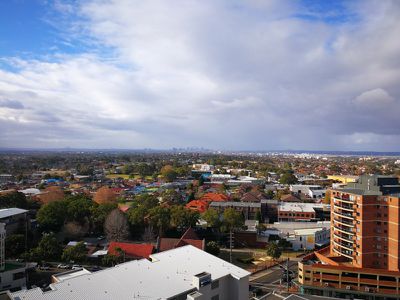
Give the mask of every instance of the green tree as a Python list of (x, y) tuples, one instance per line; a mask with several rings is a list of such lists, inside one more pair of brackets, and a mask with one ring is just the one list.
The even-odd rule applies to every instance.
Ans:
[(26, 209), (28, 206), (27, 200), (24, 194), (20, 192), (11, 192), (13, 193), (8, 193), (4, 195), (0, 196), (0, 208), (10, 208), (15, 207), (23, 209)]
[(234, 209), (235, 208), (228, 208), (224, 211), (223, 216), (223, 228), (229, 231), (234, 231), (243, 227), (244, 225), (244, 219), (242, 214)]
[(70, 262), (74, 262), (74, 263), (78, 262), (80, 263), (85, 261), (87, 257), (87, 249), (85, 244), (81, 241), (74, 246), (69, 247), (65, 249), (64, 250), (61, 258), (63, 261)]
[(266, 193), (266, 194), (267, 199), (273, 199), (274, 197), (274, 192), (272, 190), (268, 190)]
[(298, 182), (297, 177), (290, 173), (285, 173), (281, 175), (279, 181), (282, 184), (288, 184), (288, 185), (297, 183)]
[(62, 248), (58, 241), (53, 233), (48, 233), (44, 234), (37, 247), (32, 249), (31, 252), (31, 257), (35, 260), (40, 261), (42, 260), (59, 259), (62, 251)]
[(82, 224), (86, 222), (90, 219), (91, 209), (93, 205), (94, 202), (89, 198), (86, 196), (78, 195), (76, 196), (71, 196), (66, 199), (67, 207), (67, 217), (68, 221), (73, 221)]
[(186, 229), (186, 228), (195, 226), (199, 219), (199, 214), (197, 211), (189, 210), (182, 206), (175, 205), (170, 208), (171, 221), (171, 225), (179, 229)]
[(207, 226), (217, 228), (219, 228), (221, 224), (219, 212), (213, 208), (209, 208), (202, 214), (202, 218), (207, 222)]
[(159, 236), (162, 236), (164, 231), (169, 227), (170, 223), (170, 210), (168, 207), (158, 206), (149, 210), (149, 218), (150, 222), (154, 227), (158, 228), (159, 234)]
[(211, 241), (206, 244), (206, 246), (205, 251), (215, 256), (218, 256), (220, 252), (220, 248), (217, 242), (213, 241)]
[(275, 243), (269, 243), (267, 246), (266, 251), (267, 255), (271, 257), (275, 260), (279, 259), (282, 253), (282, 251), (279, 246)]
[(115, 265), (119, 263), (119, 257), (118, 257), (114, 255), (108, 254), (102, 258), (102, 265), (110, 267)]
[(173, 167), (171, 165), (167, 165), (162, 167), (160, 172), (163, 177), (167, 182), (171, 182), (175, 180), (177, 176), (177, 174)]
[(25, 235), (21, 234), (11, 234), (6, 238), (5, 243), (5, 251), (6, 257), (13, 257), (13, 258), (17, 257), (22, 254), (25, 250)]
[(58, 232), (62, 227), (67, 217), (68, 213), (67, 201), (54, 201), (56, 202), (51, 202), (42, 206), (39, 210), (37, 214), (37, 220), (42, 230), (47, 232), (51, 231)]

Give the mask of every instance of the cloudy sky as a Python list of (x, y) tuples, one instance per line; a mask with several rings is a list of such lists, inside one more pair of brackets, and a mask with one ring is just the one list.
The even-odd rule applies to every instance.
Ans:
[(268, 0), (264, 1), (200, 0), (165, 1), (101, 0), (92, 1), (6, 0), (0, 2), (0, 147), (17, 147), (142, 148), (203, 147), (212, 149), (249, 150), (296, 149), (323, 150), (357, 150), (400, 151), (400, 1), (393, 0), (359, 1)]

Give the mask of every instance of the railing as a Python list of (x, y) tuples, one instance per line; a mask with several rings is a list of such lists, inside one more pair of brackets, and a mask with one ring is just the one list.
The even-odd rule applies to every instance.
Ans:
[(336, 237), (343, 240), (350, 242), (353, 242), (353, 239), (350, 237), (344, 237), (342, 234), (342, 236), (335, 233), (334, 232), (334, 237)]
[(348, 212), (342, 211), (334, 210), (333, 213), (340, 216), (345, 218), (349, 218), (353, 219), (353, 214)]

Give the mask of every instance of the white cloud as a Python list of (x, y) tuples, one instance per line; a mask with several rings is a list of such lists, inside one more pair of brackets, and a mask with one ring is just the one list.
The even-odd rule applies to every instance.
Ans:
[[(323, 22), (323, 15), (318, 21), (294, 17), (297, 13), (304, 13), (304, 8), (292, 1), (247, 1), (239, 3), (228, 1), (114, 1), (84, 1), (77, 7), (57, 0), (55, 8), (63, 13), (63, 22), (75, 20), (62, 30), (63, 38), (70, 43), (77, 39), (94, 47), (90, 53), (68, 55), (61, 53), (52, 61), (4, 58), (20, 70), (15, 72), (0, 70), (0, 99), (21, 103), (21, 109), (0, 108), (0, 122), (9, 132), (0, 132), (0, 143), (5, 146), (23, 146), (128, 147), (132, 148), (147, 147), (202, 146), (212, 148), (254, 149), (300, 148), (307, 149), (347, 149), (364, 145), (376, 150), (394, 149), (400, 146), (400, 141), (388, 143), (388, 137), (398, 137), (400, 130), (399, 118), (400, 41), (396, 38), (400, 29), (400, 5), (395, 1), (365, 1), (354, 3), (348, 8), (356, 17), (354, 22), (333, 23)], [(359, 142), (355, 135), (374, 136), (366, 143)]]

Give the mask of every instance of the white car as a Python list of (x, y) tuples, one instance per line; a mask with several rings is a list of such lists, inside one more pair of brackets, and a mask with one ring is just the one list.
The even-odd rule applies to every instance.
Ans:
[(73, 265), (72, 268), (72, 270), (78, 270), (84, 268), (80, 265)]
[(68, 265), (64, 264), (60, 264), (56, 267), (60, 269), (67, 269), (70, 267)]

